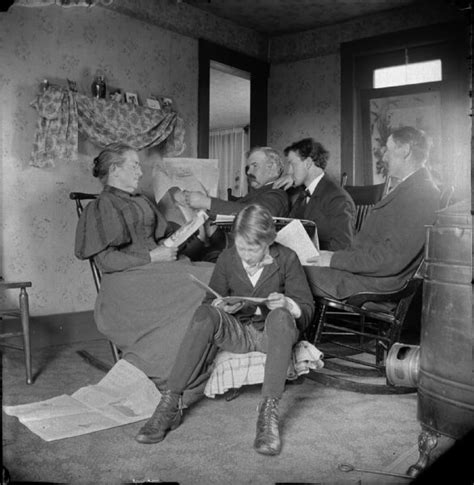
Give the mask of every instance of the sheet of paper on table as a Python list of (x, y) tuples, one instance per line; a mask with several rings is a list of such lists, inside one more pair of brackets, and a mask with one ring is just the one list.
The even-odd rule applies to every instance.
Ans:
[[(297, 219), (295, 219), (290, 222), (277, 233), (276, 242), (288, 247), (296, 253), (302, 265), (310, 265), (307, 260), (318, 256), (319, 252), (314, 243), (307, 233), (301, 221)], [(316, 227), (314, 239), (317, 241), (317, 229)]]
[(83, 387), (71, 395), (63, 395), (39, 402), (14, 406), (2, 406), (5, 413), (11, 416), (16, 416), (19, 421), (44, 440), (50, 441), (72, 437), (90, 433), (135, 422), (149, 418), (159, 402), (161, 394), (149, 378), (141, 371), (122, 358), (112, 368), (103, 379), (96, 384)]

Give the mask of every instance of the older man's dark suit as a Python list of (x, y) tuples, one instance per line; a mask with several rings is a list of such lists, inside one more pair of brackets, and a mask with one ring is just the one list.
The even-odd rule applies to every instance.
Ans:
[(211, 198), (210, 212), (213, 214), (219, 214), (232, 215), (236, 214), (245, 207), (252, 204), (259, 204), (267, 208), (274, 217), (287, 217), (289, 209), (289, 201), (288, 196), (284, 190), (280, 189), (274, 189), (271, 183), (256, 189), (251, 189), (247, 195), (235, 201), (227, 201), (215, 198)]
[(334, 251), (344, 249), (350, 246), (352, 242), (355, 217), (355, 205), (352, 199), (348, 193), (326, 174), (324, 174), (306, 205), (299, 205), (298, 201), (291, 210), (289, 217), (302, 219), (306, 219), (314, 221), (316, 225), (319, 241), (320, 249)]
[[(227, 201), (211, 197), (211, 204), (209, 212), (213, 215), (219, 214), (230, 215), (235, 215), (245, 207), (252, 204), (258, 204), (268, 209), (273, 217), (287, 217), (289, 209), (289, 199), (287, 193), (281, 189), (274, 189), (271, 183), (256, 189), (251, 189), (247, 195), (234, 201)], [(225, 246), (232, 244), (232, 239), (229, 239), (221, 229), (217, 228), (208, 242), (208, 246), (204, 248), (204, 244), (195, 237), (182, 252), (193, 260), (203, 260), (211, 262), (216, 262), (217, 257), (221, 253)]]
[(422, 257), (425, 240), (425, 226), (434, 223), (436, 210), (439, 204), (439, 192), (432, 181), (429, 173), (425, 168), (421, 168), (401, 183), (383, 199), (374, 206), (363, 227), (355, 237), (353, 243), (348, 249), (334, 252), (329, 267), (305, 267), (306, 272), (314, 294), (326, 294), (342, 300), (355, 293), (363, 291), (390, 291), (399, 289), (414, 273)]

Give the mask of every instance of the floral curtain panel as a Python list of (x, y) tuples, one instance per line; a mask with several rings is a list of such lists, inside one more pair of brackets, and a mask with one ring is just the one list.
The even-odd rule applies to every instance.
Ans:
[(177, 156), (185, 150), (183, 120), (175, 113), (102, 99), (91, 98), (71, 90), (55, 86), (49, 86), (44, 93), (39, 94), (32, 105), (38, 112), (36, 131), (30, 165), (38, 167), (54, 167), (58, 160), (77, 160), (78, 140), (78, 132), (83, 133), (93, 143), (102, 148), (111, 143), (122, 141), (138, 150), (162, 145), (167, 155)]

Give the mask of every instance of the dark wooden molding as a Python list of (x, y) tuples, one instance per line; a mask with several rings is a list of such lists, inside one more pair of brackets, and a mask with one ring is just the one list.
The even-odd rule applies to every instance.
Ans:
[[(362, 154), (361, 143), (357, 143), (361, 136), (361, 114), (358, 104), (361, 89), (367, 89), (368, 86), (359, 86), (356, 69), (358, 63), (364, 62), (364, 58), (379, 54), (387, 55), (401, 49), (408, 48), (428, 47), (438, 44), (447, 43), (459, 45), (458, 55), (462, 56), (463, 51), (467, 51), (468, 35), (468, 26), (462, 22), (452, 22), (439, 24), (380, 35), (374, 37), (361, 39), (341, 44), (341, 173), (347, 172), (348, 176), (348, 184), (363, 184), (362, 176), (358, 173), (357, 160)], [(458, 61), (448, 57), (447, 62), (454, 63)], [(454, 68), (449, 70), (454, 73)]]
[(200, 38), (199, 43), (198, 118), (198, 158), (208, 158), (209, 154), (209, 73), (211, 60), (237, 68), (250, 73), (251, 77), (251, 92), (250, 111), (251, 115), (250, 130), (250, 146), (265, 145), (267, 140), (267, 82), (269, 74), (269, 64), (260, 60), (207, 41)]
[(4, 1), (0, 3), (0, 12), (5, 12), (9, 10), (9, 9), (13, 4), (15, 0), (4, 0)]

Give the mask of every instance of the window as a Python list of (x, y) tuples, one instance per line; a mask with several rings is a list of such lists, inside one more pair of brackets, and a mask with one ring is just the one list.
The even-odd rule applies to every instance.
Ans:
[(441, 59), (437, 59), (428, 61), (399, 65), (375, 69), (373, 72), (373, 88), (379, 88), (416, 84), (430, 82), (442, 81), (442, 64)]
[[(455, 22), (448, 24), (433, 25), (341, 43), (341, 172), (348, 173), (348, 185), (371, 185), (380, 174), (375, 170), (377, 161), (374, 140), (378, 136), (374, 129), (374, 119), (382, 113), (382, 120), (388, 121), (388, 131), (401, 124), (410, 124), (429, 131), (431, 127), (422, 125), (432, 121), (440, 125), (441, 135), (433, 134), (438, 148), (434, 147), (430, 161), (431, 168), (439, 170), (439, 176), (456, 186), (465, 184), (465, 165), (469, 165), (470, 155), (469, 151), (470, 121), (467, 115), (469, 107), (469, 74), (466, 60), (469, 50), (469, 31), (464, 22)], [(381, 146), (386, 141), (387, 133), (383, 132), (380, 139)], [(435, 105), (440, 107), (432, 109), (440, 115), (435, 117), (428, 113)], [(458, 169), (450, 171), (449, 166), (455, 163)], [(417, 114), (420, 109), (424, 110), (422, 116)], [(437, 166), (436, 153), (441, 165)], [(450, 164), (442, 163), (450, 159)]]

